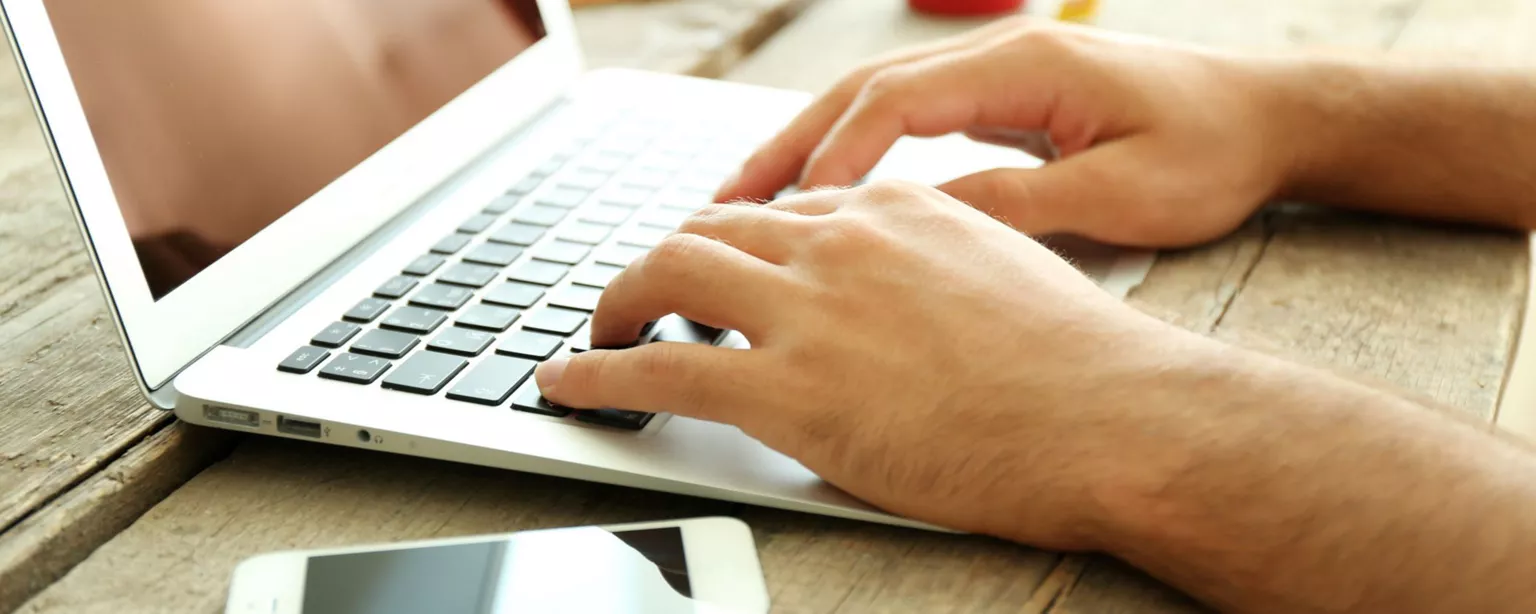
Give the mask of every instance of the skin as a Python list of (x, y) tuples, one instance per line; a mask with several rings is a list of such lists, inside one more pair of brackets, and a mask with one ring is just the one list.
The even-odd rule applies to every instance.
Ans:
[[(1117, 301), (1028, 235), (1066, 231), (1122, 245), (1169, 247), (1199, 244), (1229, 233), (1275, 195), (1298, 196), (1368, 210), (1523, 228), (1532, 227), (1536, 147), (1536, 84), (1530, 76), (1490, 69), (1410, 67), (1317, 58), (1243, 56), (1011, 20), (879, 61), (854, 72), (761, 149), (719, 194), (728, 204), (707, 207), (611, 282), (592, 321), (595, 346), (631, 343), (645, 322), (670, 312), (747, 335), (751, 350), (664, 343), (587, 353), (541, 365), (536, 376), (547, 398), (564, 405), (662, 411), (733, 424), (858, 497), (897, 514), (1038, 546), (1112, 553), (1222, 609), (1247, 612), (1535, 612), (1536, 459), (1527, 449), (1423, 404), (1337, 376), (1239, 349), (1165, 324)], [(898, 136), (959, 132), (994, 140), (1045, 133), (1062, 157), (1039, 170), (991, 170), (935, 188), (899, 183), (814, 191), (759, 205), (785, 185), (844, 185), (863, 175)]]

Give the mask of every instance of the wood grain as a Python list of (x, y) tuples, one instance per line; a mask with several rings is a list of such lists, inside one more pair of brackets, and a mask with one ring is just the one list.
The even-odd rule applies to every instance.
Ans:
[[(34, 118), (28, 97), (13, 63), (0, 63), (0, 263), (0, 354), (0, 611), (6, 611), (61, 575), (183, 481), (227, 453), (235, 440), (223, 434), (201, 435), (166, 430), (173, 418), (147, 405), (138, 392)], [(695, 0), (595, 8), (578, 13), (577, 22), (593, 66), (617, 65), (708, 74), (743, 56), (796, 13), (806, 0)], [(221, 592), (221, 577), (206, 588)]]
[(60, 577), (86, 554), (112, 537), (210, 463), (225, 455), (237, 435), (178, 423), (158, 431), (111, 464), (17, 524), (0, 536), (0, 612), (14, 609), (28, 597)]
[(29, 102), (13, 63), (0, 63), (0, 261), (6, 264), (0, 268), (0, 532), (68, 488), (99, 469), (151, 432), (168, 423), (170, 417), (148, 406), (134, 384), (118, 339), (46, 151)]

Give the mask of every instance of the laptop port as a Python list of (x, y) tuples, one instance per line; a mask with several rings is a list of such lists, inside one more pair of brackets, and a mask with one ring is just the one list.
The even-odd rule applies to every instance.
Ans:
[(260, 415), (257, 411), (204, 404), (203, 409), (204, 417), (210, 421), (226, 424), (254, 428), (259, 426)]
[(322, 435), (322, 427), (320, 423), (316, 422), (289, 418), (285, 416), (279, 415), (277, 421), (277, 430), (282, 433), (313, 438), (320, 438)]

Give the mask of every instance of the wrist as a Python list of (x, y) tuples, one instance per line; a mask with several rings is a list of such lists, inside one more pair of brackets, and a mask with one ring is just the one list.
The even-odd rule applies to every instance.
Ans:
[(1367, 80), (1361, 67), (1347, 62), (1307, 56), (1245, 57), (1239, 83), (1253, 94), (1261, 139), (1277, 178), (1277, 195), (1287, 198), (1306, 198), (1319, 193), (1325, 193), (1341, 171), (1348, 174), (1347, 161), (1357, 144), (1366, 141), (1370, 118), (1362, 116), (1356, 109), (1373, 105), (1361, 104)]

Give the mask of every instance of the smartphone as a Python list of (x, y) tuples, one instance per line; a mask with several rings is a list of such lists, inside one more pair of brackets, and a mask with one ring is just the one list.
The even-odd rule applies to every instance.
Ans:
[(608, 613), (664, 614), (767, 613), (768, 595), (750, 530), (735, 518), (700, 518), (660, 522), (541, 530), (507, 534), (306, 551), (275, 552), (247, 559), (234, 570), (226, 614), (415, 614)]

